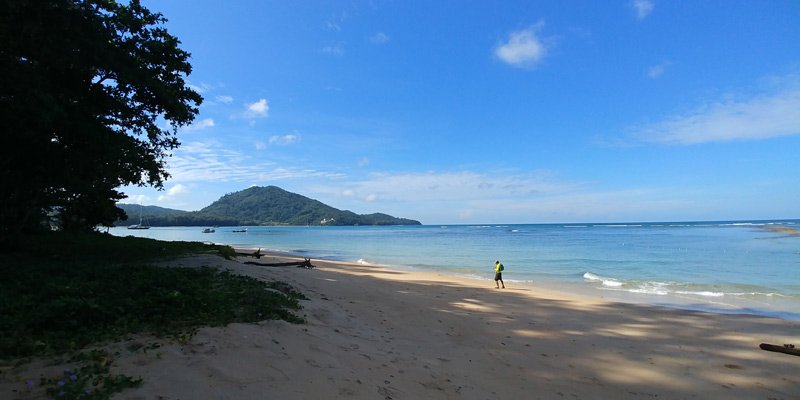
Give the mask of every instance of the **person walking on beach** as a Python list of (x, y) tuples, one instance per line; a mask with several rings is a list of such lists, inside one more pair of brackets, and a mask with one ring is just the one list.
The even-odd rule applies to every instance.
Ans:
[(502, 284), (502, 288), (506, 288), (505, 287), (502, 277), (502, 272), (504, 268), (503, 264), (498, 260), (496, 260), (495, 263), (495, 275), (494, 280), (496, 284), (496, 288), (500, 288), (501, 283)]

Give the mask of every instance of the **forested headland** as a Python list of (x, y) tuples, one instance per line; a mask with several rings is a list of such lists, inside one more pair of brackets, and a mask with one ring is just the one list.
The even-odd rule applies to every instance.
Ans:
[(118, 220), (115, 225), (137, 224), (141, 213), (143, 223), (153, 226), (208, 226), (212, 225), (223, 226), (293, 225), (345, 226), (350, 225), (420, 225), (420, 221), (394, 217), (383, 213), (361, 214), (335, 208), (313, 199), (294, 193), (289, 192), (275, 186), (255, 187), (225, 195), (210, 205), (198, 211), (184, 211), (151, 206), (143, 206), (132, 204), (118, 204), (128, 215), (128, 221)]

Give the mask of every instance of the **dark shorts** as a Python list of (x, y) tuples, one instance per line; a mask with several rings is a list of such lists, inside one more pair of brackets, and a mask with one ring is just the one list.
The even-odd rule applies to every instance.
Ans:
[(500, 272), (496, 272), (495, 275), (494, 279), (495, 281), (502, 280), (502, 273)]

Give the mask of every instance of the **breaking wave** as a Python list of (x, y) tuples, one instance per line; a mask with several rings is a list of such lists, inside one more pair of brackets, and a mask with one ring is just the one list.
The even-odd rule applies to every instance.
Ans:
[(703, 285), (674, 282), (623, 280), (611, 277), (606, 277), (590, 272), (583, 273), (584, 282), (597, 286), (598, 289), (605, 290), (625, 291), (631, 293), (655, 295), (669, 295), (694, 296), (706, 298), (733, 297), (786, 297), (785, 295), (767, 290), (738, 290), (742, 288), (732, 287), (724, 289), (716, 286), (712, 288)]

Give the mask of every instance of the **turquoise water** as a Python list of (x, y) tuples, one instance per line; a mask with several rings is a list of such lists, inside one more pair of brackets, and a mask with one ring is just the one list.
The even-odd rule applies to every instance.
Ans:
[(508, 283), (539, 285), (617, 300), (730, 313), (746, 313), (800, 320), (800, 236), (791, 233), (800, 227), (800, 220), (780, 221), (602, 224), (469, 225), (368, 227), (248, 227), (246, 233), (233, 233), (241, 227), (218, 227), (215, 233), (202, 233), (199, 227), (167, 227), (144, 230), (112, 229), (111, 234), (142, 236), (165, 240), (211, 241), (217, 243), (279, 251), (311, 257), (385, 265), (491, 279), (494, 259), (500, 259), (506, 267), (504, 277)]

